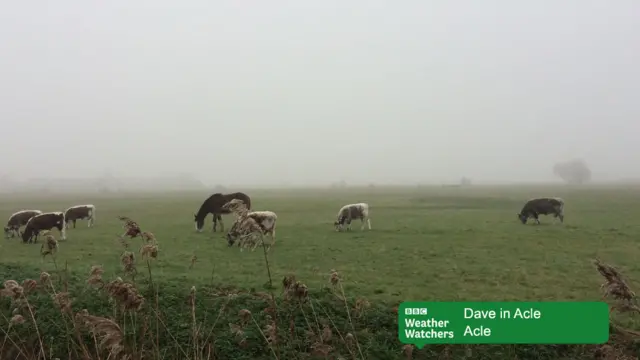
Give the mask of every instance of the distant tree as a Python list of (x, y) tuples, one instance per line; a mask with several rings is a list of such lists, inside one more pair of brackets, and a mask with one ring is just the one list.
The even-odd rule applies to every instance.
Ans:
[(591, 171), (586, 163), (582, 160), (578, 159), (576, 159), (565, 162), (558, 163), (553, 166), (553, 173), (564, 181), (569, 184), (583, 184), (589, 182), (591, 179)]
[(472, 184), (471, 179), (470, 179), (466, 177), (462, 177), (460, 181), (460, 186), (470, 186)]

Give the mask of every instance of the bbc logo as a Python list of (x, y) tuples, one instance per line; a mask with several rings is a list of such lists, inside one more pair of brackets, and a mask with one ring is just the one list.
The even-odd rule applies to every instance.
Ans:
[(405, 308), (405, 315), (427, 315), (427, 308)]

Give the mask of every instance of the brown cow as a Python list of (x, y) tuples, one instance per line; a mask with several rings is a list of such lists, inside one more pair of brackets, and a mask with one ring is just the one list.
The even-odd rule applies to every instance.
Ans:
[(95, 211), (96, 209), (94, 205), (90, 204), (86, 205), (78, 205), (68, 208), (65, 212), (65, 226), (68, 230), (69, 226), (69, 222), (73, 222), (73, 228), (76, 228), (76, 221), (86, 219), (88, 220), (87, 226), (92, 227), (95, 222)]
[(45, 213), (32, 217), (27, 223), (24, 231), (22, 234), (22, 238), (23, 242), (32, 242), (32, 238), (36, 242), (39, 233), (44, 230), (50, 230), (55, 227), (58, 229), (61, 235), (61, 241), (66, 239), (64, 212), (51, 212), (49, 213)]
[(26, 225), (29, 220), (34, 216), (42, 214), (42, 211), (38, 210), (21, 210), (11, 215), (7, 223), (7, 224), (4, 228), (5, 238), (12, 238), (19, 234), (20, 227)]

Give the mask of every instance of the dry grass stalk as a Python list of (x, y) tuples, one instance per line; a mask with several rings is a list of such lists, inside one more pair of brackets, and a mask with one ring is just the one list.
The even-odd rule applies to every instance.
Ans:
[(107, 292), (124, 311), (136, 311), (140, 310), (144, 303), (144, 298), (139, 294), (137, 290), (132, 284), (125, 282), (120, 278), (118, 278), (106, 284), (104, 288)]
[(312, 353), (313, 356), (322, 357), (327, 358), (333, 349), (333, 347), (327, 344), (321, 343), (322, 342), (317, 342), (311, 345)]
[(83, 324), (93, 333), (96, 338), (100, 340), (99, 345), (100, 349), (107, 350), (110, 354), (109, 358), (116, 358), (123, 353), (124, 347), (122, 343), (123, 339), (123, 333), (119, 325), (114, 321), (107, 318), (89, 315), (86, 309), (76, 314), (76, 319)]
[(45, 272), (41, 272), (39, 280), (41, 286), (45, 287), (50, 286), (51, 286), (51, 277), (49, 273)]
[(269, 345), (275, 345), (277, 342), (277, 325), (271, 316), (267, 315), (265, 318), (266, 320), (266, 324), (264, 328), (263, 332), (265, 339)]
[(56, 305), (61, 312), (66, 313), (70, 315), (72, 315), (72, 309), (71, 307), (72, 301), (68, 292), (59, 292), (52, 296), (54, 304)]
[(239, 312), (239, 317), (241, 318), (241, 322), (244, 326), (245, 325), (251, 320), (252, 314), (249, 310), (245, 309), (241, 309)]
[(355, 317), (359, 318), (363, 316), (365, 312), (370, 306), (370, 302), (363, 298), (358, 298), (355, 303), (354, 309), (354, 313)]
[(334, 269), (333, 268), (330, 272), (330, 283), (333, 288), (333, 293), (339, 300), (344, 301), (346, 305), (346, 299), (344, 296), (342, 287), (341, 283), (341, 279), (339, 273)]
[(355, 339), (352, 333), (347, 333), (344, 338), (345, 344), (350, 353), (353, 353), (356, 347), (355, 346)]
[(282, 282), (284, 290), (295, 284), (296, 280), (296, 279), (295, 275), (291, 274), (284, 277)]
[(25, 295), (27, 295), (33, 292), (38, 289), (38, 284), (35, 280), (31, 279), (25, 279), (22, 284), (23, 290)]
[(10, 323), (12, 326), (17, 325), (23, 324), (25, 321), (24, 317), (18, 313), (11, 318)]
[(252, 319), (252, 315), (250, 311), (245, 309), (239, 310), (239, 315), (241, 319), (240, 325), (231, 323), (229, 325), (231, 332), (234, 336), (239, 346), (246, 347), (247, 343), (247, 338), (244, 329), (247, 323)]
[(196, 287), (194, 286), (192, 286), (190, 290), (188, 298), (189, 302), (190, 306), (191, 304), (192, 309), (195, 308), (196, 296)]
[(246, 336), (243, 327), (239, 325), (231, 323), (229, 323), (230, 330), (231, 332), (234, 336), (239, 346), (243, 347), (247, 345)]
[[(594, 264), (601, 275), (605, 278), (605, 282), (601, 286), (603, 293), (603, 298), (611, 297), (619, 303), (610, 305), (610, 311), (616, 310), (621, 313), (640, 313), (640, 308), (635, 303), (636, 297), (634, 293), (623, 279), (622, 274), (610, 265), (603, 263), (598, 259), (595, 259)], [(636, 339), (640, 338), (640, 332), (634, 331), (620, 326), (610, 321), (611, 330), (623, 335), (628, 338), (632, 339)]]
[(143, 259), (147, 259), (151, 258), (156, 259), (158, 255), (158, 246), (154, 244), (145, 244), (145, 245), (141, 247), (140, 252)]
[(4, 288), (0, 290), (0, 296), (11, 298), (12, 304), (14, 307), (12, 320), (20, 321), (20, 317), (15, 317), (18, 315), (22, 316), (21, 312), (29, 316), (35, 327), (35, 330), (40, 347), (41, 354), (44, 354), (44, 348), (34, 315), (35, 310), (26, 297), (24, 288), (15, 280), (8, 280), (4, 282)]
[(41, 254), (43, 258), (47, 255), (51, 255), (53, 256), (57, 252), (58, 246), (58, 242), (55, 238), (50, 232), (51, 231), (47, 231), (43, 234), (45, 234), (45, 240), (42, 245), (41, 248)]
[(410, 344), (406, 344), (408, 345), (404, 345), (402, 349), (402, 353), (403, 353), (407, 360), (412, 360), (413, 358), (413, 356), (414, 346)]
[(195, 254), (191, 257), (189, 269), (192, 269), (195, 264), (197, 260), (197, 256)]
[(622, 350), (614, 347), (608, 344), (602, 344), (604, 345), (599, 345), (595, 347), (593, 354), (595, 359), (602, 360), (637, 360), (638, 358), (637, 356), (633, 356), (625, 354)]
[(330, 282), (333, 286), (337, 286), (340, 282), (340, 277), (338, 273), (335, 269), (332, 269), (330, 272)]
[(123, 248), (127, 249), (129, 248), (129, 244), (123, 236), (119, 235), (118, 238), (119, 242)]
[[(339, 274), (334, 268), (330, 272), (330, 282), (334, 289), (334, 295), (342, 301), (344, 302), (345, 308), (351, 329), (354, 334), (356, 333), (355, 327), (353, 321), (351, 314), (349, 305), (345, 294), (344, 289), (341, 283), (342, 279), (341, 279)], [(363, 299), (359, 302), (360, 303), (356, 302), (356, 309), (361, 312), (369, 306), (369, 302)], [(353, 335), (354, 337), (356, 347), (360, 356), (364, 358), (356, 335)]]
[(332, 332), (330, 328), (326, 323), (323, 327), (323, 329), (321, 335), (321, 340), (325, 343), (330, 343), (332, 338)]
[(104, 285), (104, 282), (102, 278), (102, 274), (104, 273), (103, 267), (95, 265), (91, 267), (91, 268), (89, 276), (86, 282), (90, 285)]
[(142, 234), (142, 232), (138, 224), (130, 218), (122, 216), (117, 217), (122, 221), (124, 221), (123, 229), (124, 228), (125, 229), (125, 233), (121, 236), (128, 236), (131, 238), (137, 237), (138, 235)]
[(306, 285), (300, 281), (296, 281), (294, 274), (289, 276), (285, 276), (283, 280), (284, 292), (284, 296), (285, 300), (296, 299), (300, 301), (305, 301), (308, 297), (308, 289)]
[(145, 242), (157, 243), (157, 241), (155, 235), (152, 233), (147, 231), (143, 231), (140, 235)]
[(598, 258), (593, 262), (600, 274), (605, 278), (605, 282), (601, 285), (601, 289), (603, 289), (603, 298), (606, 298), (610, 296), (616, 300), (620, 301), (620, 304), (612, 306), (618, 310), (628, 312), (626, 311), (640, 312), (640, 308), (633, 303), (636, 298), (635, 294), (624, 280), (621, 274), (616, 269), (609, 265), (601, 262)]
[[(228, 210), (236, 215), (236, 218), (228, 233), (233, 237), (242, 252), (245, 248), (249, 248), (253, 251), (264, 242), (264, 232), (262, 227), (252, 218), (248, 216), (249, 210), (241, 200), (233, 199), (222, 207)], [(270, 244), (268, 248), (270, 249)]]
[(135, 263), (135, 258), (133, 253), (128, 251), (125, 251), (121, 256), (121, 264), (123, 268), (125, 275), (133, 275), (137, 274), (137, 271)]
[(0, 290), (0, 295), (4, 297), (9, 297), (16, 300), (22, 297), (24, 293), (24, 289), (17, 281), (13, 280), (8, 280), (4, 282), (4, 288)]

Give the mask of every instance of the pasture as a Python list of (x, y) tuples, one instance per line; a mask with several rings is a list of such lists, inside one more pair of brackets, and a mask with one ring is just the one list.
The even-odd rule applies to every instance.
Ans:
[[(444, 188), (440, 187), (334, 190), (247, 191), (252, 197), (254, 210), (274, 210), (278, 215), (276, 243), (269, 256), (273, 281), (280, 281), (285, 275), (294, 274), (311, 288), (326, 286), (331, 268), (337, 270), (343, 278), (346, 291), (370, 299), (396, 302), (404, 300), (566, 300), (598, 299), (601, 280), (594, 272), (591, 260), (596, 257), (619, 266), (629, 277), (640, 279), (640, 270), (638, 266), (640, 230), (637, 223), (640, 213), (640, 190), (608, 188), (575, 188), (559, 187), (490, 187)], [(33, 198), (5, 198), (0, 205), (0, 213), (6, 218), (15, 211), (26, 208), (36, 208), (45, 211), (63, 210), (74, 204), (94, 203), (97, 207), (95, 228), (86, 228), (86, 221), (79, 221), (77, 229), (68, 229), (68, 240), (60, 242), (57, 264), (66, 264), (71, 272), (86, 274), (92, 265), (103, 265), (106, 277), (120, 274), (120, 255), (123, 251), (116, 237), (122, 233), (122, 223), (116, 216), (128, 216), (138, 222), (143, 229), (155, 233), (159, 243), (159, 256), (153, 265), (155, 277), (164, 283), (187, 289), (192, 285), (215, 283), (248, 288), (262, 288), (267, 279), (262, 251), (250, 252), (228, 247), (222, 232), (211, 233), (211, 215), (207, 216), (203, 233), (194, 232), (193, 214), (209, 194), (132, 194), (115, 197), (71, 195), (63, 197)], [(537, 196), (561, 196), (567, 201), (564, 226), (551, 217), (541, 217), (542, 225), (520, 224), (515, 216), (527, 199)], [(0, 243), (3, 264), (49, 270), (54, 266), (50, 260), (42, 261), (39, 255), (40, 246), (24, 244), (15, 239)], [(338, 209), (344, 204), (361, 201), (370, 202), (373, 230), (360, 232), (360, 221), (353, 222), (353, 232), (336, 233), (332, 225)], [(224, 215), (225, 231), (232, 225), (233, 215)], [(191, 267), (192, 255), (197, 255), (197, 262)]]
[[(294, 304), (284, 300), (264, 300), (269, 279), (262, 249), (250, 252), (228, 247), (223, 232), (211, 233), (212, 216), (207, 217), (203, 233), (195, 232), (193, 214), (210, 193), (135, 194), (123, 195), (5, 196), (0, 203), (0, 214), (6, 218), (19, 209), (62, 211), (72, 205), (92, 203), (96, 206), (96, 225), (88, 229), (85, 219), (67, 231), (67, 240), (61, 241), (55, 257), (40, 257), (40, 244), (24, 244), (18, 239), (0, 241), (1, 266), (5, 279), (37, 278), (42, 270), (60, 278), (52, 288), (61, 291), (67, 287), (74, 298), (74, 312), (87, 308), (89, 313), (117, 320), (123, 330), (124, 351), (139, 359), (143, 347), (147, 358), (200, 358), (267, 359), (308, 358), (308, 354), (348, 358), (381, 359), (409, 358), (398, 341), (396, 319), (393, 306), (404, 300), (497, 300), (600, 300), (602, 278), (591, 263), (595, 257), (615, 266), (628, 278), (632, 290), (640, 277), (639, 246), (640, 188), (544, 186), (518, 187), (471, 187), (366, 188), (333, 190), (242, 190), (251, 196), (253, 210), (271, 210), (278, 214), (276, 242), (267, 259), (278, 298), (284, 276), (293, 275), (308, 286), (310, 302)], [(138, 261), (137, 287), (149, 305), (127, 324), (127, 316), (120, 318), (107, 295), (88, 289), (85, 282), (93, 265), (103, 266), (105, 282), (119, 277), (130, 279), (123, 273), (120, 257), (124, 250), (117, 236), (124, 232), (118, 216), (128, 216), (156, 236), (159, 247), (157, 259), (149, 261), (154, 283), (147, 282), (147, 266), (138, 252), (142, 240), (136, 237), (128, 242)], [(461, 347), (428, 346), (413, 353), (413, 359), (429, 359), (441, 356), (457, 359), (588, 359), (601, 348), (521, 345)], [(34, 298), (41, 333), (26, 328), (10, 341), (24, 352), (33, 351), (34, 333), (40, 338), (59, 337), (65, 330), (49, 296)], [(542, 225), (522, 225), (516, 216), (527, 199), (555, 195), (566, 200), (564, 225), (551, 217), (541, 216)], [(372, 230), (360, 231), (360, 221), (353, 222), (351, 232), (335, 232), (333, 223), (342, 204), (369, 202)], [(288, 340), (276, 346), (265, 340), (265, 331), (243, 328), (243, 341), (233, 329), (244, 309), (249, 309), (258, 328), (269, 325), (267, 314), (277, 313), (276, 334)], [(80, 359), (84, 342), (74, 340), (70, 329), (67, 343), (50, 344), (53, 350), (40, 350)], [(346, 299), (329, 283), (332, 268), (339, 272)], [(318, 338), (323, 323), (343, 340), (326, 341)], [(7, 329), (12, 307), (4, 307), (0, 327)], [(342, 338), (348, 332), (357, 335), (358, 351)], [(628, 343), (612, 341), (608, 351), (621, 351)], [(222, 215), (226, 231), (230, 228), (234, 215)], [(198, 290), (197, 298), (185, 299), (194, 285)], [(357, 310), (366, 298), (371, 310)], [(622, 325), (638, 328), (628, 317)], [(0, 357), (15, 355), (0, 348)]]

